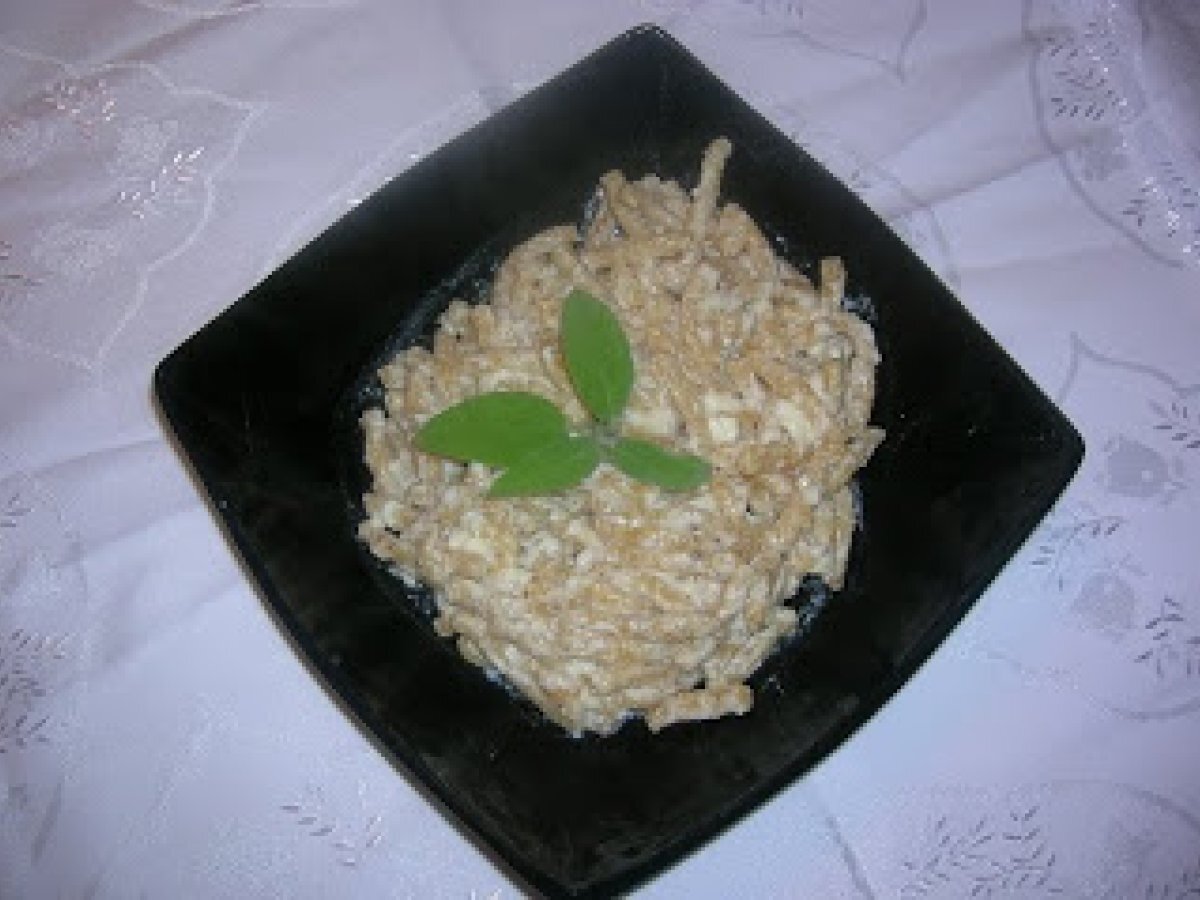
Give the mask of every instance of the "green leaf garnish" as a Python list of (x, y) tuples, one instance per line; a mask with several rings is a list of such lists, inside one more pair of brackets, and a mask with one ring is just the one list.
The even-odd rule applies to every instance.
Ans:
[(612, 463), (625, 474), (639, 481), (671, 491), (684, 491), (691, 490), (705, 483), (710, 478), (711, 468), (706, 461), (692, 454), (671, 452), (655, 444), (638, 439), (622, 438), (612, 447), (609, 457)]
[(692, 454), (675, 453), (650, 442), (619, 437), (615, 426), (630, 397), (634, 375), (631, 348), (615, 314), (603, 303), (581, 289), (573, 289), (565, 299), (560, 320), (562, 354), (566, 370), (582, 404), (595, 420), (585, 434), (572, 434), (566, 416), (547, 399), (524, 391), (489, 392), (463, 401), (430, 418), (414, 437), (414, 445), (422, 451), (458, 460), (481, 463), (504, 470), (488, 489), (489, 498), (552, 494), (579, 485), (605, 460), (632, 478), (671, 491), (686, 491), (705, 483), (712, 473), (708, 463)]
[(477, 461), (493, 467), (507, 467), (519, 461), (534, 449), (566, 438), (568, 434), (566, 417), (552, 402), (533, 394), (517, 390), (485, 393), (465, 400), (441, 412), (426, 422), (414, 437), (414, 445), (422, 451), (462, 461)]
[(583, 290), (575, 289), (566, 297), (561, 314), (560, 337), (565, 368), (583, 405), (600, 422), (611, 425), (624, 410), (631, 390), (634, 374), (632, 357), (628, 341), (616, 317), (606, 305)]
[(564, 436), (533, 449), (507, 469), (491, 486), (488, 492), (488, 497), (507, 497), (552, 494), (578, 485), (594, 471), (601, 459), (601, 450), (596, 440), (589, 436)]

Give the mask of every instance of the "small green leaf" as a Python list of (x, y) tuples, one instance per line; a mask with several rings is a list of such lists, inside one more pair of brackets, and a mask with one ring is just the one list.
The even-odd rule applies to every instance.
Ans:
[(567, 437), (567, 423), (564, 414), (548, 400), (530, 393), (517, 391), (483, 393), (448, 408), (427, 421), (414, 437), (414, 444), (422, 451), (463, 461), (475, 461), (496, 467), (504, 467), (515, 463), (535, 448)]
[(599, 463), (601, 455), (599, 446), (593, 438), (586, 436), (562, 436), (533, 449), (510, 467), (492, 484), (488, 492), (489, 498), (552, 494), (576, 486), (591, 474)]
[(626, 475), (639, 481), (657, 486), (669, 491), (687, 491), (704, 484), (710, 477), (712, 467), (704, 460), (691, 454), (671, 452), (649, 442), (633, 439), (620, 439), (611, 450), (611, 462)]
[(595, 418), (604, 423), (612, 423), (620, 416), (627, 402), (634, 378), (633, 363), (629, 343), (616, 317), (605, 304), (580, 289), (574, 289), (565, 299), (561, 315), (560, 336), (565, 368), (582, 403)]

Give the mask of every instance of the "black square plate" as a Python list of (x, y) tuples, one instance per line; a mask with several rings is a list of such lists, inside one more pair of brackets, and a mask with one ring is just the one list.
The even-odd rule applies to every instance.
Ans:
[[(1081, 461), (1083, 446), (1077, 432), (905, 245), (859, 200), (661, 31), (646, 26), (631, 31), (392, 180), (173, 353), (155, 372), (160, 406), (270, 607), (315, 669), (390, 754), (528, 886), (555, 895), (599, 895), (627, 889), (694, 848), (811, 767), (884, 703), (945, 637), (1044, 515)], [(363, 379), (384, 351), (423, 332), (457, 287), (481, 277), (517, 240), (550, 223), (579, 220), (583, 201), (605, 169), (692, 179), (705, 143), (721, 134), (735, 142), (722, 195), (741, 204), (800, 266), (834, 253), (846, 259), (855, 293), (871, 298), (882, 359), (875, 419), (889, 436), (860, 478), (865, 508), (844, 590), (829, 601), (804, 635), (771, 658), (755, 679), (756, 708), (744, 717), (673, 727), (654, 737), (637, 722), (606, 739), (572, 739), (458, 657), (353, 538), (363, 480), (354, 415), (371, 392)]]

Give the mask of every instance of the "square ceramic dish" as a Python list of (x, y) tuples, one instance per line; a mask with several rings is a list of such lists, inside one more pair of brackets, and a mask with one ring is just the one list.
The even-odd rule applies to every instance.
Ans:
[[(326, 684), (408, 775), (420, 783), (524, 885), (550, 895), (597, 896), (625, 890), (689, 852), (810, 768), (879, 708), (938, 646), (1044, 515), (1078, 466), (1083, 449), (1078, 433), (910, 250), (857, 198), (659, 30), (643, 26), (621, 37), (393, 179), (174, 352), (155, 372), (156, 395), (180, 446), (278, 621)], [(354, 538), (365, 480), (355, 416), (374, 397), (371, 372), (384, 355), (425, 333), (451, 296), (485, 278), (513, 244), (547, 224), (579, 220), (583, 202), (605, 169), (693, 179), (703, 146), (719, 134), (735, 142), (722, 195), (743, 205), (799, 266), (836, 253), (846, 260), (854, 293), (870, 298), (882, 359), (875, 418), (889, 436), (860, 477), (864, 511), (844, 590), (830, 598), (802, 636), (771, 657), (753, 680), (757, 704), (748, 716), (673, 727), (654, 737), (638, 722), (607, 738), (574, 739), (458, 657), (451, 644), (434, 636), (420, 598), (389, 577)]]

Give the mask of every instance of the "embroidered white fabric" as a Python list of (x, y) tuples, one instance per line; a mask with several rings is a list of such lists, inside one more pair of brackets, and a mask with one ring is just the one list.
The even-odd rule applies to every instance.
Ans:
[(1010, 0), (965, 4), (909, 0), (625, 0), (618, 2), (347, 0), (54, 0), (5, 6), (0, 28), (0, 897), (517, 897), (514, 886), (376, 752), (307, 673), (256, 598), (152, 413), (148, 377), (160, 358), (387, 177), (631, 25), (657, 20), (883, 214), (1082, 429), (1089, 448), (1082, 470), (1056, 509), (935, 656), (885, 709), (807, 777), (638, 893), (664, 896), (979, 897), (1176, 897), (1200, 893), (1200, 789), (1193, 752), (1200, 738), (1200, 388), (1200, 7), (1191, 0)]

